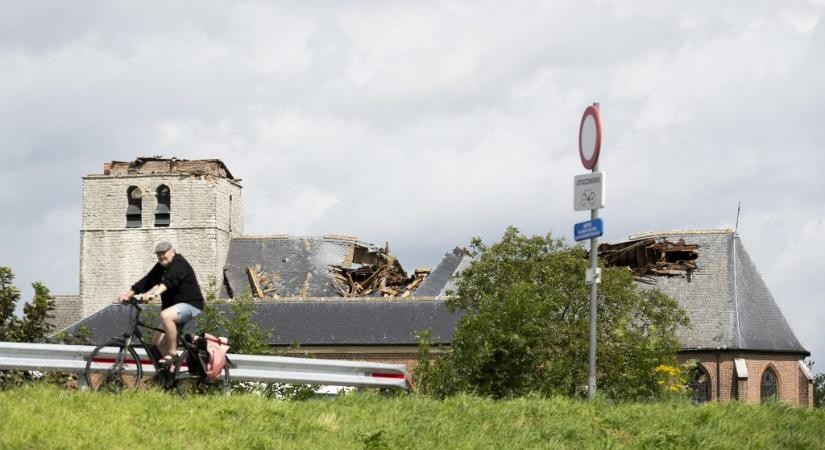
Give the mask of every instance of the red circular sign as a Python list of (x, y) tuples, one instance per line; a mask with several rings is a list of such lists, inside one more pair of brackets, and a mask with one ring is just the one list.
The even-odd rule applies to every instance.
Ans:
[(582, 164), (587, 169), (592, 169), (598, 160), (599, 156), (602, 137), (602, 131), (598, 108), (595, 106), (590, 106), (586, 108), (581, 120), (579, 135), (579, 151)]

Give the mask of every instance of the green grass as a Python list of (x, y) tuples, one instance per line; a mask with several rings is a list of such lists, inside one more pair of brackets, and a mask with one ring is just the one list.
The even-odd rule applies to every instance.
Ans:
[(372, 394), (350, 395), (334, 399), (297, 402), (271, 400), (250, 395), (226, 397), (181, 397), (160, 392), (115, 395), (61, 390), (47, 386), (31, 386), (0, 392), (0, 448), (224, 448), (345, 449), (450, 448), (473, 449), (531, 448), (728, 448), (825, 449), (825, 412), (777, 405), (760, 407), (737, 404), (709, 404), (697, 407), (685, 403), (617, 404), (598, 402), (593, 404), (561, 398), (500, 401), (464, 396), (439, 401), (417, 396), (381, 397)]

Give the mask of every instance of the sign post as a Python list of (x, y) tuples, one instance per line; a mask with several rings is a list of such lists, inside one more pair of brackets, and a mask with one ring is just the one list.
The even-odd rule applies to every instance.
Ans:
[(602, 138), (602, 134), (598, 102), (586, 108), (581, 120), (579, 135), (579, 152), (582, 163), (586, 169), (591, 169), (591, 173), (574, 177), (574, 210), (591, 210), (591, 221), (591, 227), (582, 226), (582, 228), (598, 228), (598, 235), (594, 230), (590, 234), (590, 268), (587, 272), (585, 279), (590, 285), (589, 345), (588, 352), (588, 400), (593, 400), (596, 392), (596, 379), (595, 375), (596, 359), (597, 288), (601, 278), (597, 264), (598, 252), (597, 246), (598, 238), (603, 232), (602, 222), (598, 217), (598, 209), (604, 207), (604, 175), (599, 171), (598, 162)]

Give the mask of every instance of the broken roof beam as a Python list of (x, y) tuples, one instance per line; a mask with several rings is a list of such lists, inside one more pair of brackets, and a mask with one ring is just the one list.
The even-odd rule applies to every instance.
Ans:
[(694, 270), (698, 267), (694, 261), (698, 258), (698, 245), (685, 243), (683, 238), (676, 242), (670, 242), (663, 238), (645, 238), (640, 240), (613, 244), (603, 244), (599, 246), (599, 254), (609, 266), (628, 267), (635, 277), (648, 276), (664, 276), (683, 275), (688, 271)]

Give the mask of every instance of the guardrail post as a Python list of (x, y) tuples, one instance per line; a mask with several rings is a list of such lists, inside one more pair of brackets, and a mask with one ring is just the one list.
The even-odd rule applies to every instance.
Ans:
[(78, 372), (77, 374), (78, 388), (80, 391), (84, 391), (88, 390), (88, 383), (85, 375), (85, 371), (83, 372)]

